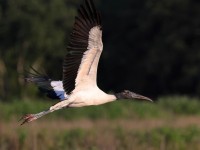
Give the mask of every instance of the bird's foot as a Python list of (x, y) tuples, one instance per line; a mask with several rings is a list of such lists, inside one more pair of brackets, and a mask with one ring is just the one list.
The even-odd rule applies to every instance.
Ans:
[(23, 116), (22, 117), (19, 121), (22, 121), (21, 125), (26, 124), (24, 123), (28, 123), (37, 119), (37, 117), (33, 114), (27, 114)]

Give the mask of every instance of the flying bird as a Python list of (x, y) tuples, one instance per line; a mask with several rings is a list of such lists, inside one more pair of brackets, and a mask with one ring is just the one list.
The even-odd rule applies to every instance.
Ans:
[(61, 101), (52, 106), (48, 109), (39, 113), (33, 114), (27, 114), (23, 116), (20, 120), (22, 120), (21, 125), (35, 120), (49, 113), (65, 108), (81, 107), (85, 106), (98, 105), (118, 100), (133, 99), (152, 101), (150, 98), (135, 93), (128, 90), (125, 90), (119, 93), (108, 94), (98, 88), (96, 80), (97, 76), (97, 71), (99, 59), (103, 49), (102, 36), (102, 29), (101, 18), (100, 14), (96, 9), (92, 0), (84, 0), (83, 4), (78, 8), (78, 14), (75, 18), (75, 22), (70, 37), (69, 43), (67, 49), (67, 53), (64, 58), (63, 67), (63, 77), (62, 81), (55, 81), (49, 78), (48, 76), (41, 74), (34, 69), (32, 70), (36, 73), (31, 73), (25, 80), (28, 82), (32, 82), (37, 84), (40, 90), (44, 91), (48, 97), (53, 98), (60, 99)]

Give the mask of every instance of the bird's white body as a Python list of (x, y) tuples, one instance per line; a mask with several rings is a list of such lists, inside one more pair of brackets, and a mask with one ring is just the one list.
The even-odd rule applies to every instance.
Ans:
[[(94, 26), (90, 31), (88, 41), (89, 39), (87, 50), (84, 52), (82, 60), (78, 70), (77, 75), (75, 82), (75, 89), (71, 92), (69, 97), (65, 100), (51, 107), (51, 109), (56, 109), (62, 107), (60, 106), (71, 107), (80, 107), (94, 105), (98, 105), (102, 104), (116, 100), (116, 96), (107, 94), (106, 93), (99, 89), (96, 83), (97, 69), (99, 59), (103, 49), (102, 36), (102, 32), (99, 27), (100, 26)], [(61, 87), (61, 85), (58, 86)]]
[(94, 105), (98, 105), (102, 104), (116, 100), (116, 96), (107, 94), (101, 90), (96, 86), (97, 87), (87, 87), (87, 89), (84, 89), (80, 91), (76, 92), (77, 91), (72, 92), (72, 93), (67, 101), (68, 101), (72, 102), (67, 106), (70, 107), (80, 107)]
[(106, 93), (99, 89), (96, 83), (97, 69), (99, 59), (103, 49), (102, 36), (102, 32), (99, 27), (100, 26), (95, 26), (90, 30), (89, 35), (89, 40), (87, 50), (84, 54), (82, 60), (81, 64), (78, 71), (76, 81), (76, 86), (75, 88), (68, 99), (68, 101), (72, 101), (71, 102), (68, 106), (69, 107), (80, 107), (92, 105), (98, 105), (102, 104), (116, 100), (116, 96), (107, 94)]
[[(94, 105), (98, 105), (110, 102), (120, 98), (137, 98), (141, 99), (150, 100), (149, 98), (142, 96), (126, 90), (120, 94), (107, 94), (98, 88), (96, 81), (98, 64), (103, 49), (102, 36), (102, 32), (101, 19), (100, 14), (96, 10), (92, 0), (84, 0), (84, 4), (79, 7), (78, 11), (78, 15), (75, 20), (74, 28), (73, 28), (70, 40), (68, 47), (68, 52), (64, 59), (63, 68), (63, 81), (52, 81), (50, 84), (57, 97), (64, 101), (62, 101), (52, 106), (48, 110), (35, 114), (31, 114), (25, 115), (22, 119), (25, 121), (21, 124), (32, 121), (54, 111), (65, 108), (70, 107), (80, 107)], [(36, 76), (29, 79), (38, 82), (43, 82), (44, 79)], [(42, 83), (37, 85), (43, 86)]]

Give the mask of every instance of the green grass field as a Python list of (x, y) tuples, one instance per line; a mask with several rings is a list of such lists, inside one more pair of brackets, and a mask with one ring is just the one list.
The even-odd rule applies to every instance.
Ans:
[(11, 103), (0, 103), (0, 150), (52, 150), (56, 149), (61, 150), (103, 150), (133, 150), (186, 150), (191, 149), (195, 150), (200, 149), (200, 100), (183, 96), (175, 96), (171, 97), (164, 97), (153, 103), (126, 101), (120, 101), (99, 106), (94, 106), (75, 109), (67, 109), (58, 111), (48, 115), (34, 122), (21, 126), (18, 120), (23, 114), (39, 112), (46, 109), (56, 102), (48, 101), (29, 100), (19, 101), (15, 100)]

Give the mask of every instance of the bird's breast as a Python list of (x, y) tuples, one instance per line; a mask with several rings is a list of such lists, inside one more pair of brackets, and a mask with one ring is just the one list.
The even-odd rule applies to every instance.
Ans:
[(69, 107), (80, 107), (94, 105), (98, 105), (113, 101), (117, 98), (113, 95), (110, 95), (105, 93), (98, 88), (91, 88), (93, 89), (88, 89), (77, 92), (75, 92), (70, 96), (74, 98), (73, 104), (72, 102)]

